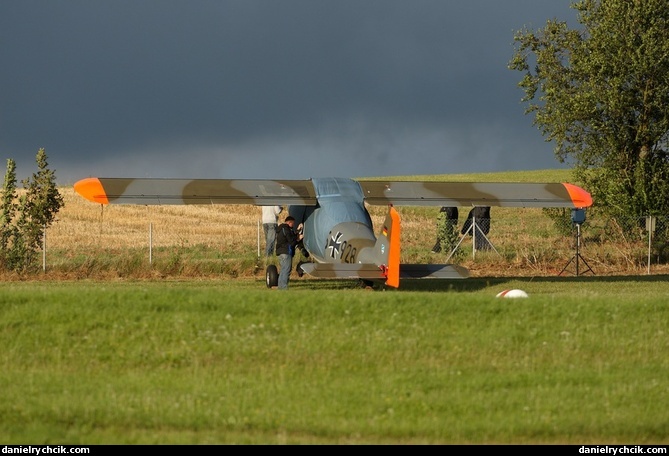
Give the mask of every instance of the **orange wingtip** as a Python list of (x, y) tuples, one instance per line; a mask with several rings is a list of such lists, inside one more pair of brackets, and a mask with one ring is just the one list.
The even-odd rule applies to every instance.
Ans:
[(592, 206), (593, 202), (591, 195), (588, 192), (581, 188), (572, 184), (566, 183), (562, 183), (569, 194), (569, 195), (573, 203), (576, 208), (584, 208)]
[(97, 178), (87, 178), (79, 181), (74, 184), (74, 188), (76, 192), (86, 199), (93, 202), (104, 204), (108, 204), (109, 202), (105, 191), (99, 179)]

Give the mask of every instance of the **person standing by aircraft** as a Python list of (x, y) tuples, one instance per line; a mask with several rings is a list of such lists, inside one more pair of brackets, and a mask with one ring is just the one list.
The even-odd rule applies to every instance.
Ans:
[(262, 206), (262, 221), (266, 244), (265, 249), (265, 253), (266, 257), (271, 257), (274, 253), (277, 228), (278, 221), (278, 217), (282, 210), (282, 206)]
[[(302, 239), (303, 234), (297, 234), (294, 230), (295, 219), (290, 215), (286, 217), (285, 222), (278, 226), (276, 236), (276, 254), (279, 258), (279, 266), (278, 289), (287, 289), (290, 275), (292, 268), (292, 262), (298, 242)], [(299, 232), (302, 228), (302, 223), (297, 227)]]

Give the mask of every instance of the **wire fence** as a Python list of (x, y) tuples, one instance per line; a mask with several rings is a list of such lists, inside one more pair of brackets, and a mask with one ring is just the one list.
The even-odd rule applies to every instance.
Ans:
[[(466, 221), (459, 230), (456, 221), (445, 220), (446, 230), (442, 232), (441, 247), (447, 254), (447, 260), (469, 258), (474, 259), (479, 255), (483, 254), (490, 258), (491, 253), (500, 258), (508, 258), (509, 245), (518, 252), (525, 249), (529, 257), (538, 258), (537, 253), (552, 245), (555, 249), (555, 255), (542, 255), (548, 260), (564, 254), (570, 247), (573, 254), (558, 275), (571, 271), (577, 275), (596, 272), (589, 263), (596, 263), (606, 273), (637, 271), (644, 267), (647, 274), (651, 274), (653, 266), (669, 265), (669, 218), (656, 216), (617, 218), (598, 216), (588, 220), (584, 218), (577, 220), (572, 217), (553, 218), (553, 236), (547, 231), (533, 227), (538, 237), (531, 239), (524, 239), (517, 233), (509, 238), (509, 232), (500, 233), (494, 218), (475, 218)], [(522, 220), (519, 224), (526, 225), (527, 220)], [(587, 256), (593, 258), (589, 262)]]
[[(438, 209), (400, 207), (403, 263), (457, 263), (484, 274), (535, 275), (583, 274), (616, 275), (669, 273), (669, 217), (612, 218), (588, 213), (588, 219), (575, 224), (568, 209), (552, 216), (539, 208), (493, 208), (491, 217), (478, 217), (469, 221), (464, 217), (450, 219), (445, 230), (441, 230)], [(71, 213), (64, 212), (63, 221), (55, 224), (47, 230), (42, 260), (44, 269), (76, 271), (115, 266), (135, 270), (158, 269), (170, 274), (190, 269), (206, 270), (204, 264), (212, 270), (240, 274), (264, 260), (264, 237), (258, 208), (254, 206), (230, 209), (226, 206), (168, 207), (105, 207), (104, 211), (95, 207), (84, 206)], [(369, 208), (375, 228), (382, 225), (388, 209), (374, 206)], [(435, 239), (444, 247), (436, 249)]]

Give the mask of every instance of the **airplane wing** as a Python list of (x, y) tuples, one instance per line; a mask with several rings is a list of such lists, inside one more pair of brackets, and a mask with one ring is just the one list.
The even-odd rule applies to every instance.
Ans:
[[(313, 180), (193, 179), (126, 178), (100, 178), (90, 177), (74, 183), (75, 191), (90, 201), (105, 204), (244, 204), (267, 205), (316, 205), (318, 196)], [(558, 207), (584, 208), (592, 205), (591, 195), (581, 188), (567, 183), (474, 183), (454, 182), (357, 180), (361, 188), (364, 200), (371, 205), (457, 206)]]
[(99, 178), (91, 177), (79, 181), (74, 184), (75, 191), (90, 201), (103, 204), (175, 205), (192, 204), (212, 204), (299, 205), (316, 205), (317, 199), (313, 184), (310, 180), (264, 180), (192, 179), (128, 178)]
[(592, 196), (580, 187), (566, 183), (477, 183), (455, 182), (400, 181), (359, 180), (366, 202), (372, 205), (448, 206), (464, 207), (479, 206), (526, 207), (561, 207), (582, 208), (592, 206)]

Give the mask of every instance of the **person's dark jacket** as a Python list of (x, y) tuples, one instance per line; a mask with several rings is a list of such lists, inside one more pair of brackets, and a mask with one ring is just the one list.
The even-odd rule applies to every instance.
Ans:
[(441, 207), (440, 212), (445, 213), (447, 221), (454, 221), (457, 223), (459, 216), (457, 207), (450, 207), (445, 206)]
[[(476, 206), (470, 211), (466, 220), (461, 230), (461, 234), (466, 234), (471, 229), (472, 223), (473, 218), (476, 218), (476, 222), (478, 227), (483, 233), (487, 235), (490, 229), (490, 207), (484, 206)], [(472, 234), (470, 231), (469, 233), (471, 236)]]
[(283, 223), (277, 227), (276, 244), (276, 255), (278, 256), (282, 254), (289, 254), (293, 256), (295, 251), (295, 247), (298, 241), (297, 235), (289, 225), (285, 223)]

